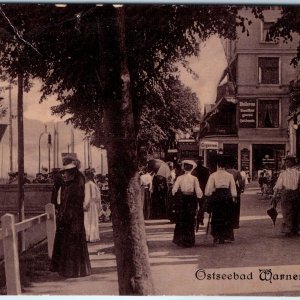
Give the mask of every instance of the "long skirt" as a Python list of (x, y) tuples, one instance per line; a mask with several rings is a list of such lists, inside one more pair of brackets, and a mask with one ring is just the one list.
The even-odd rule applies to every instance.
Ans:
[(90, 263), (88, 250), (86, 242), (86, 238), (83, 221), (83, 217), (81, 224), (64, 224), (64, 222), (57, 222), (57, 228), (54, 243), (52, 259), (51, 260), (50, 271), (54, 272), (58, 272), (61, 276), (66, 277), (80, 277), (87, 276), (91, 274), (91, 267)]
[(173, 224), (175, 221), (175, 212), (174, 208), (175, 204), (175, 198), (172, 194), (172, 187), (171, 184), (168, 188), (167, 200), (166, 204), (167, 214), (167, 219), (169, 219)]
[(211, 234), (214, 238), (215, 241), (219, 240), (219, 243), (224, 243), (225, 240), (234, 240), (233, 223), (233, 206), (234, 204), (231, 197), (229, 189), (224, 188), (220, 188), (215, 191), (211, 197), (210, 202), (212, 214), (211, 221)]
[(300, 205), (299, 192), (296, 190), (287, 190), (283, 189), (281, 193), (281, 206), (283, 218), (282, 228), (282, 232), (285, 233), (297, 234), (299, 229), (300, 217)]
[(241, 202), (241, 196), (239, 193), (236, 199), (238, 201), (235, 203), (233, 203), (233, 227), (234, 229), (238, 229), (239, 227), (240, 214)]
[(95, 201), (91, 201), (88, 210), (84, 212), (84, 223), (86, 234), (86, 241), (91, 242), (95, 242), (100, 240), (99, 225), (99, 217), (98, 206), (96, 202)]
[(195, 242), (195, 217), (197, 205), (197, 198), (193, 195), (176, 195), (176, 200), (175, 210), (176, 218), (175, 222), (176, 222), (174, 233), (173, 242), (178, 245), (185, 247), (190, 247), (194, 246)]
[(166, 201), (168, 189), (167, 185), (166, 178), (165, 178), (161, 176), (155, 175), (153, 179), (153, 191), (151, 194), (151, 219), (162, 219), (166, 218)]
[(148, 186), (142, 186), (141, 189), (141, 195), (143, 210), (144, 219), (147, 220), (151, 219), (150, 218), (151, 208), (151, 194)]

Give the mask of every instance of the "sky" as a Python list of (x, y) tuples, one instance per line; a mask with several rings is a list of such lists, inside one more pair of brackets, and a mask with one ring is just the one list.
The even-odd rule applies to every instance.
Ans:
[(227, 63), (223, 47), (221, 42), (218, 37), (214, 36), (205, 42), (200, 49), (200, 53), (198, 57), (192, 57), (189, 59), (190, 65), (193, 71), (198, 75), (198, 79), (193, 79), (191, 75), (186, 70), (182, 69), (180, 80), (188, 86), (196, 93), (199, 100), (202, 113), (205, 104), (211, 104), (215, 102), (217, 89), (218, 84), (224, 69), (227, 67)]
[[(68, 152), (68, 146), (71, 140), (71, 131), (72, 127), (65, 125), (59, 117), (51, 115), (50, 107), (57, 104), (55, 94), (42, 103), (39, 103), (40, 97), (40, 83), (36, 82), (29, 93), (24, 93), (24, 125), (25, 147), (25, 170), (28, 174), (35, 175), (38, 170), (38, 156), (39, 136), (45, 130), (44, 125), (46, 124), (49, 132), (53, 135), (55, 121), (59, 123), (60, 148), (60, 152)], [(200, 106), (203, 110), (204, 104), (209, 104), (214, 103), (216, 96), (216, 90), (222, 73), (227, 65), (223, 47), (220, 41), (217, 37), (212, 37), (202, 45), (199, 57), (191, 57), (189, 61), (191, 69), (198, 75), (196, 80), (191, 75), (182, 69), (180, 78), (184, 84), (191, 88), (191, 90), (197, 94), (200, 102)], [(7, 130), (0, 144), (0, 178), (6, 176), (9, 169), (9, 145), (8, 130)], [(92, 165), (99, 174), (102, 169), (105, 175), (107, 173), (106, 152), (92, 147)], [(79, 130), (74, 130), (75, 142), (75, 151), (82, 163), (82, 168), (86, 167), (87, 163), (87, 155), (84, 156), (84, 147), (86, 147), (86, 142), (84, 142), (84, 133)], [(41, 166), (48, 166), (47, 135), (43, 135), (41, 139)], [(16, 120), (13, 120), (13, 157), (14, 171), (17, 167), (17, 125)], [(12, 90), (12, 109), (13, 115), (17, 115), (17, 89)], [(0, 94), (4, 99), (4, 105), (8, 106), (8, 89)], [(0, 120), (0, 123), (8, 123), (8, 118)], [(101, 167), (102, 157), (105, 164)], [(52, 150), (50, 155), (53, 157)]]

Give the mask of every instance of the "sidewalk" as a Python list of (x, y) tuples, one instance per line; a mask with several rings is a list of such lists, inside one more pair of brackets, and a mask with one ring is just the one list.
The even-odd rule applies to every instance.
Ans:
[[(263, 295), (300, 296), (300, 258), (299, 254), (300, 238), (283, 238), (280, 232), (281, 215), (279, 215), (275, 229), (272, 222), (266, 214), (270, 201), (258, 195), (259, 190), (257, 183), (251, 183), (242, 197), (242, 203), (240, 229), (235, 231), (235, 242), (214, 246), (210, 235), (206, 238), (205, 234), (206, 226), (201, 227), (196, 236), (196, 246), (192, 248), (180, 248), (172, 243), (174, 225), (165, 220), (154, 220), (146, 221), (146, 227), (152, 273), (157, 295)], [(51, 273), (40, 282), (34, 283), (32, 287), (26, 289), (25, 295), (118, 295), (116, 264), (113, 249), (111, 223), (101, 224), (101, 242), (89, 245), (89, 250), (93, 271), (93, 275), (83, 278), (62, 280), (55, 274)], [(261, 280), (260, 276), (264, 276), (265, 271), (260, 275), (262, 269), (271, 269), (273, 276), (279, 274), (285, 275), (294, 274), (299, 276), (298, 280), (290, 279), (275, 279), (271, 282)], [(207, 276), (202, 280), (196, 279), (195, 274), (198, 269), (204, 269), (197, 274)], [(222, 276), (226, 279), (216, 279), (217, 275)], [(235, 275), (236, 280), (227, 278)], [(216, 278), (208, 279), (209, 275)]]

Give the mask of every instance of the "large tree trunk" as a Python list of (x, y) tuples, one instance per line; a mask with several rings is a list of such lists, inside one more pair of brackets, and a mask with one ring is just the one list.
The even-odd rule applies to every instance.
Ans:
[(115, 34), (115, 44), (114, 53), (118, 56), (114, 58), (118, 63), (110, 67), (106, 64), (112, 59), (113, 53), (104, 54), (110, 58), (102, 60), (102, 76), (105, 72), (108, 76), (112, 69), (118, 73), (115, 84), (113, 94), (105, 106), (105, 114), (104, 119), (105, 129), (107, 136), (107, 143), (111, 199), (112, 217), (119, 286), (119, 291), (120, 295), (145, 295), (154, 294), (154, 291), (150, 268), (148, 250), (146, 239), (145, 227), (142, 210), (139, 179), (139, 175), (137, 171), (137, 155), (136, 136), (134, 126), (134, 122), (130, 92), (130, 77), (127, 64), (126, 53), (124, 23), (124, 8), (119, 8), (114, 10), (113, 15), (114, 26), (115, 32), (110, 31), (110, 43), (113, 41), (111, 35)]

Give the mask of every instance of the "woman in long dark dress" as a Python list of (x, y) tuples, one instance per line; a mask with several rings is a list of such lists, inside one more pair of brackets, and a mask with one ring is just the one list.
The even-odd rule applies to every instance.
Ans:
[(175, 221), (176, 223), (174, 233), (173, 242), (180, 246), (186, 247), (190, 247), (194, 246), (195, 242), (195, 220), (197, 205), (198, 205), (197, 198), (199, 199), (202, 198), (203, 194), (198, 181), (197, 177), (190, 174), (196, 166), (196, 162), (189, 160), (184, 160), (182, 163), (185, 173), (177, 178), (172, 189), (172, 193), (175, 198), (176, 203), (175, 206)]
[(91, 268), (86, 240), (86, 237), (84, 225), (84, 212), (83, 208), (85, 183), (83, 175), (79, 171), (74, 163), (66, 165), (63, 169), (63, 175), (64, 183), (59, 191), (60, 205), (57, 217), (57, 227), (54, 244), (50, 270), (54, 272), (58, 272), (62, 277), (83, 277), (91, 274)]
[(168, 190), (167, 181), (165, 177), (158, 175), (154, 175), (152, 183), (152, 187), (153, 191), (151, 195), (151, 219), (161, 219), (166, 218), (166, 213), (167, 213), (166, 209), (167, 195)]
[(220, 154), (217, 158), (217, 171), (211, 174), (208, 180), (205, 190), (205, 196), (209, 196), (209, 201), (208, 201), (211, 213), (212, 213), (211, 222), (211, 234), (214, 239), (214, 243), (222, 244), (227, 240), (234, 241), (234, 235), (232, 218), (233, 210), (233, 201), (236, 201), (237, 194), (236, 185), (234, 180), (233, 175), (225, 171), (226, 163), (226, 159)]

